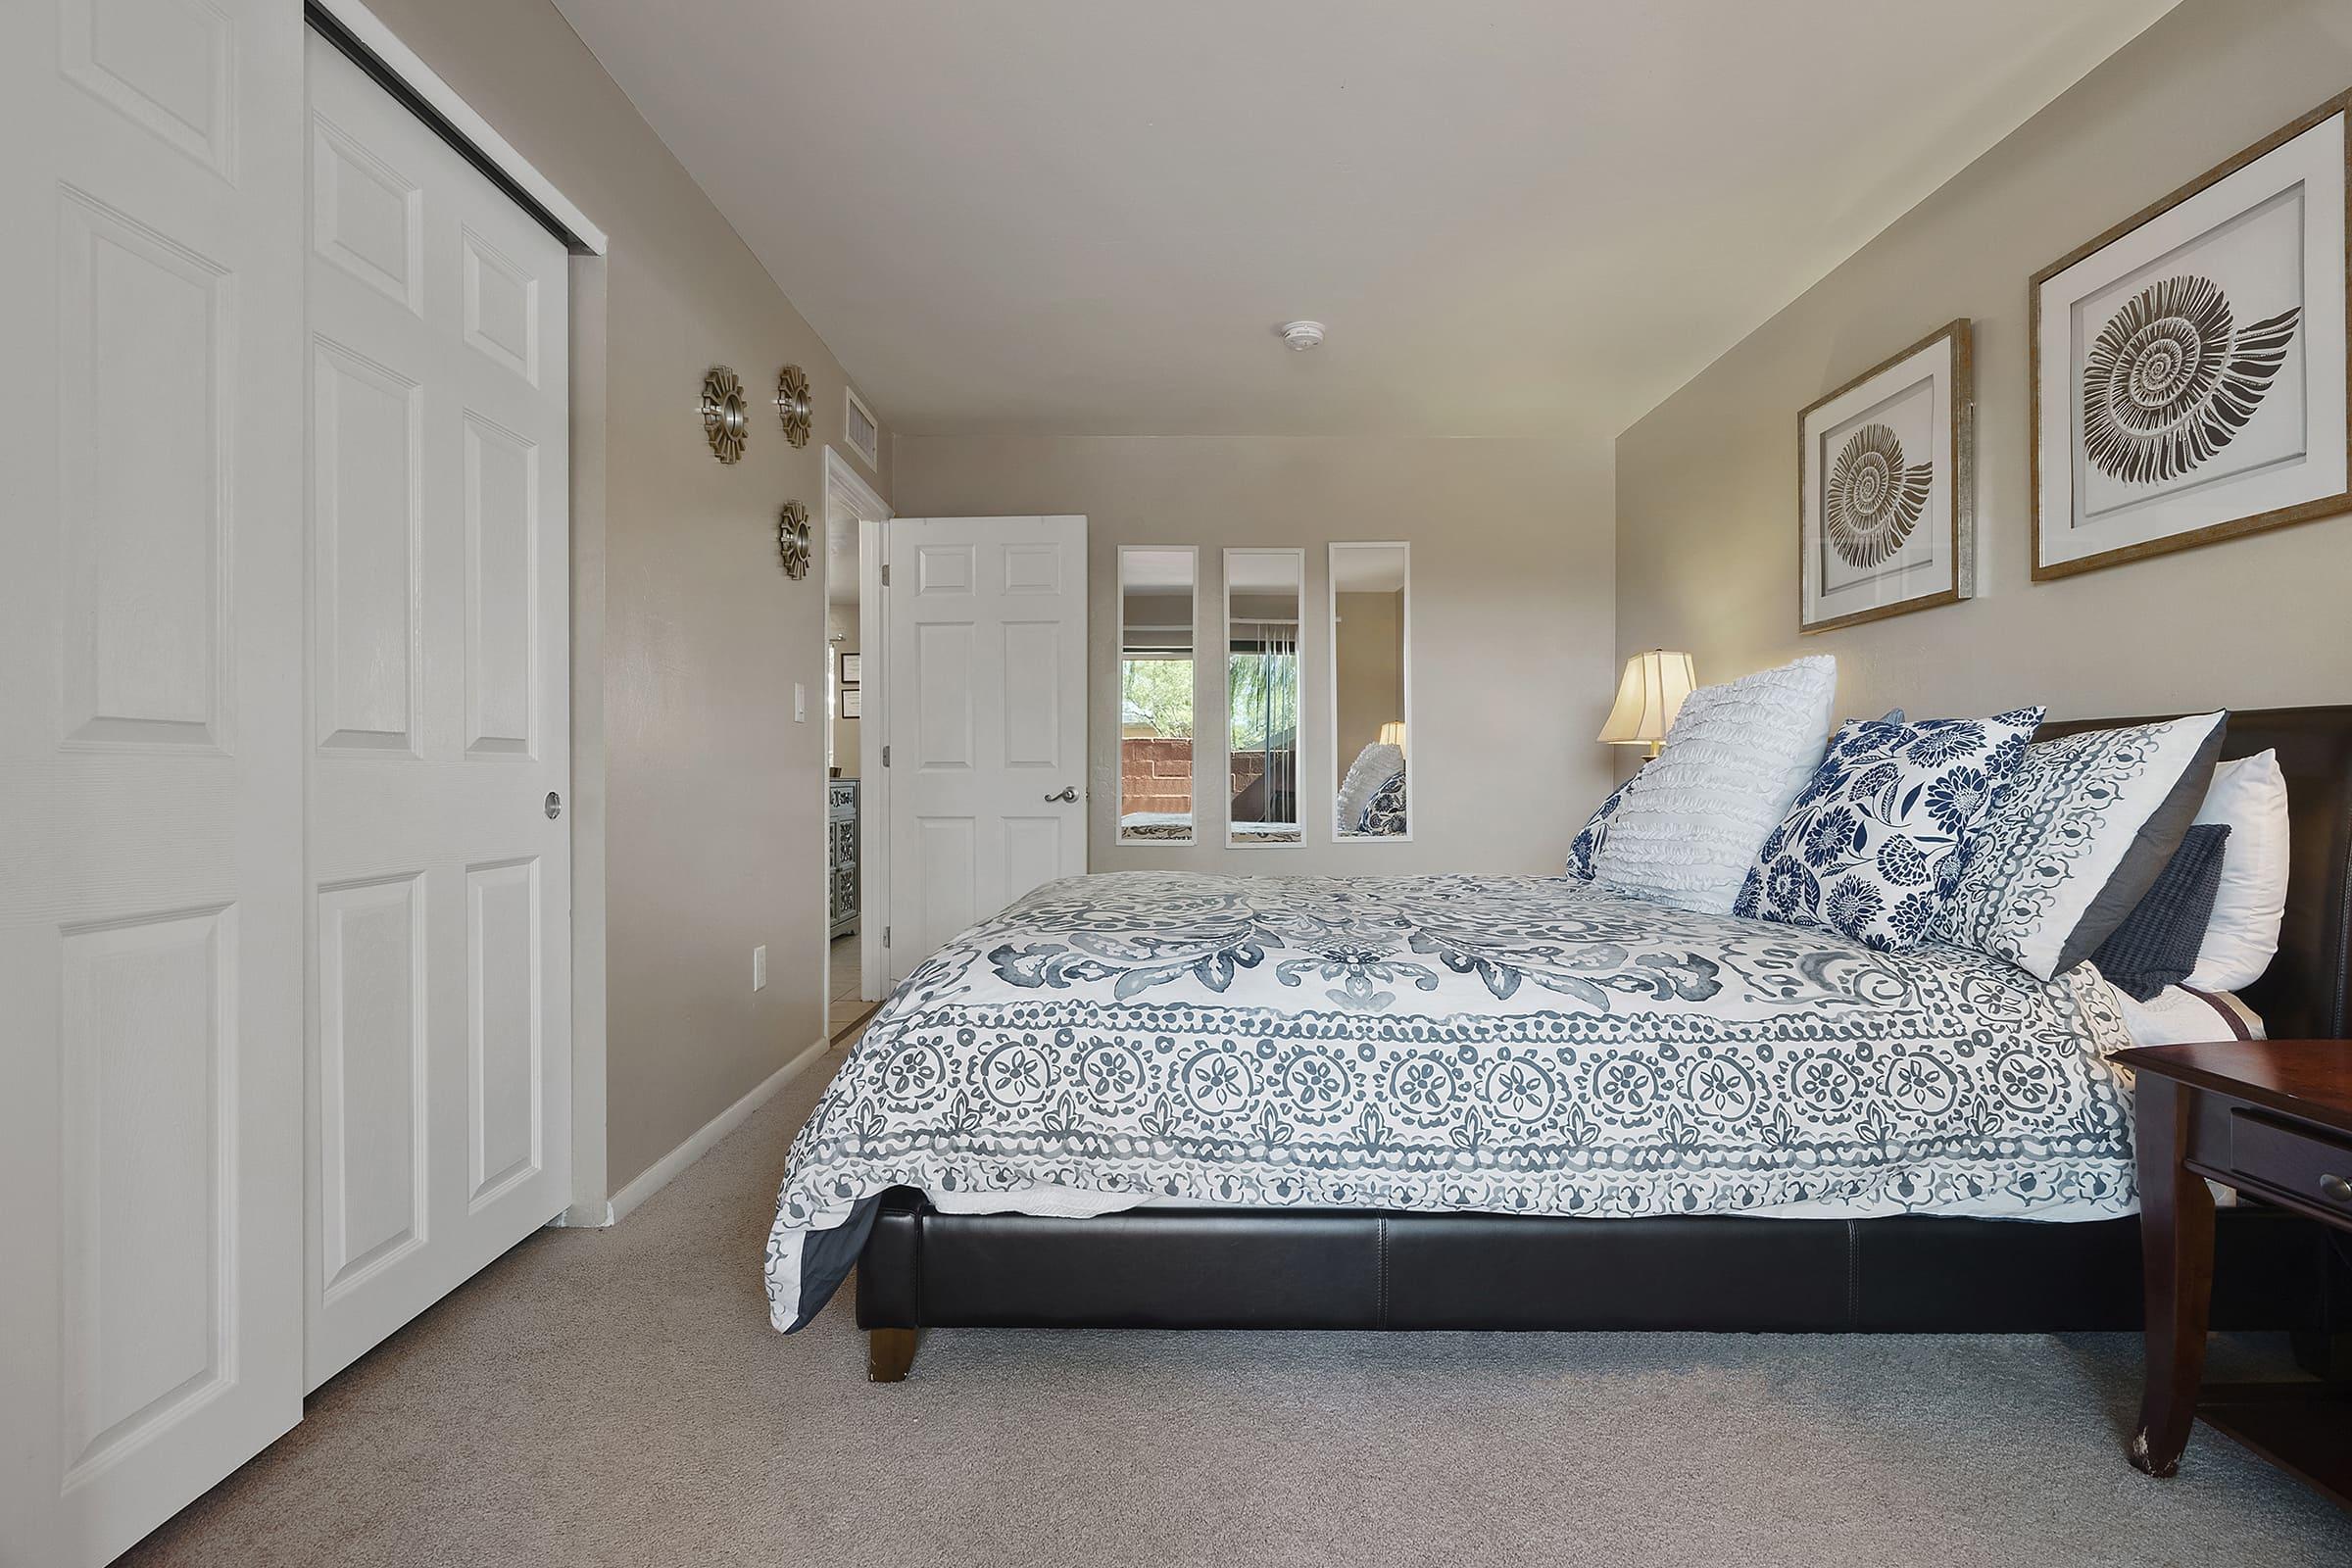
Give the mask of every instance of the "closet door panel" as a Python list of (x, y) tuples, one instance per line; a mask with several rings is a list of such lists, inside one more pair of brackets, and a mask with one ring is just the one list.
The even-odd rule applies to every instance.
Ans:
[(65, 1565), (106, 1562), (300, 1419), (302, 1116), (302, 27), (299, 9), (260, 0), (54, 0), (0, 8), (0, 468), (9, 478), (0, 537), (0, 994), (9, 1021), (0, 1066), (0, 1537), (10, 1560)]
[(325, 1380), (563, 1209), (569, 1197), (568, 758), (566, 252), (555, 239), (330, 41), (310, 40), (311, 636), (309, 874), (314, 883), (312, 1068), (316, 1150), (306, 1309), (306, 1388)]

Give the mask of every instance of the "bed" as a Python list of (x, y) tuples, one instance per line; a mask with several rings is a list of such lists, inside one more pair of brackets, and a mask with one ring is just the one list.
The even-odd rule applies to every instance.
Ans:
[[(773, 1321), (797, 1328), (855, 1266), (873, 1377), (903, 1377), (923, 1326), (2050, 1330), (2131, 1326), (2139, 1301), (2128, 1091), (2104, 1057), (2130, 1041), (2114, 993), (2086, 970), (2046, 983), (1959, 948), (1881, 956), (1822, 933), (1665, 910), (1554, 878), (1246, 879), (1131, 873), (1052, 884), (941, 951), (886, 1004), (796, 1143), (765, 1262)], [(2347, 859), (2352, 858), (2352, 709), (2235, 714), (2228, 755), (2276, 748), (2288, 780), (2296, 858), (2281, 954), (2248, 1000), (2279, 1037), (2345, 1034)], [(2316, 1226), (2250, 1204), (2224, 1214), (2217, 1323), (2333, 1331), (2348, 1282)]]

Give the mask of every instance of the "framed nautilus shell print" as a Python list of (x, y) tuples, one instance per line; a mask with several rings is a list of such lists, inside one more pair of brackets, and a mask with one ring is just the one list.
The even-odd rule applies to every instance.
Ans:
[(1959, 318), (1805, 408), (1799, 417), (1800, 631), (1817, 632), (1968, 599), (1975, 589), (1972, 327)]
[(2334, 514), (2352, 508), (2352, 399), (2347, 399), (2347, 167), (2352, 158), (2352, 93), (2326, 104), (2036, 273), (2032, 280), (2034, 578), (2048, 579)]

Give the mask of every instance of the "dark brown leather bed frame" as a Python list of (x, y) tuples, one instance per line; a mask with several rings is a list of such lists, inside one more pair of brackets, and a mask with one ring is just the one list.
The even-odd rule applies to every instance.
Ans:
[[(2139, 1235), (2135, 1217), (2059, 1224), (1927, 1215), (1812, 1221), (1718, 1216), (1592, 1219), (1315, 1209), (1143, 1209), (1091, 1218), (940, 1214), (914, 1190), (889, 1193), (857, 1267), (856, 1321), (869, 1332), (869, 1376), (890, 1382), (906, 1374), (920, 1330), (930, 1326), (1912, 1332), (2043, 1332), (2136, 1329), (2140, 1318)], [(2352, 963), (2352, 706), (2234, 713), (2224, 756), (2276, 749), (2288, 785), (2292, 830), (2290, 889), (2279, 953), (2264, 979), (2246, 993), (2274, 1038), (2346, 1038)], [(2251, 1203), (2219, 1212), (2214, 1326), (2300, 1331), (2308, 1344), (2344, 1345), (2352, 1319), (2352, 1267), (2315, 1223)], [(2044, 726), (2045, 736), (2131, 721), (2082, 720)]]

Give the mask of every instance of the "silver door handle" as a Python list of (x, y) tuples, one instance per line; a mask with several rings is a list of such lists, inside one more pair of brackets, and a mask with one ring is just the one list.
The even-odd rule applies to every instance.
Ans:
[(1073, 803), (1079, 798), (1075, 786), (1065, 786), (1060, 792), (1046, 795), (1044, 799), (1049, 803)]
[(2321, 1176), (2318, 1183), (2319, 1190), (2324, 1197), (2336, 1203), (2352, 1203), (2352, 1182), (2335, 1173), (2326, 1173)]
[(563, 808), (561, 795), (552, 791), (546, 795), (544, 806), (545, 813), (548, 818), (553, 819), (560, 817)]

